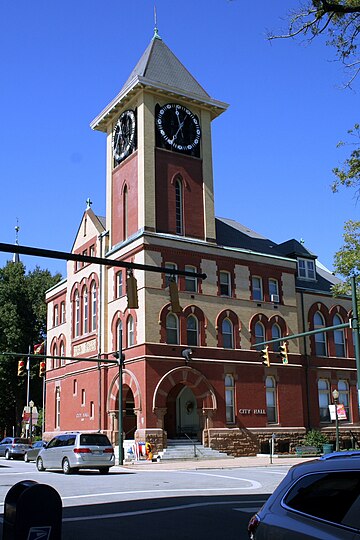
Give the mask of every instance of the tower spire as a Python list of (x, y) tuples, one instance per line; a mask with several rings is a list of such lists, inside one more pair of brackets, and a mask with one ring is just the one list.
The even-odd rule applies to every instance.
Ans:
[[(15, 245), (19, 245), (19, 230), (20, 230), (18, 218), (17, 219), (17, 224), (15, 227)], [(20, 258), (19, 253), (14, 253), (12, 263), (13, 261), (15, 263), (20, 262)]]
[(153, 39), (160, 39), (161, 41), (161, 38), (158, 32), (157, 23), (157, 17), (156, 6), (154, 3), (154, 34)]

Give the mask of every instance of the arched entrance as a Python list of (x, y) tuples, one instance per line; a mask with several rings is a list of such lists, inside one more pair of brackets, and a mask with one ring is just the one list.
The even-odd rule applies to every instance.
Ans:
[[(123, 401), (122, 408), (123, 414), (122, 418), (124, 439), (133, 439), (137, 426), (137, 416), (141, 408), (140, 392), (138, 382), (134, 375), (130, 372), (124, 369), (123, 376)], [(110, 419), (109, 430), (110, 431), (109, 435), (113, 444), (118, 444), (118, 434), (119, 428), (118, 413), (119, 405), (118, 401), (119, 397), (119, 379), (117, 375), (114, 379), (111, 385), (108, 396), (108, 414)]]
[(209, 420), (214, 412), (217, 408), (215, 394), (211, 386), (204, 375), (198, 371), (188, 366), (183, 366), (172, 370), (162, 377), (157, 386), (154, 393), (153, 404), (153, 411), (158, 417), (158, 427), (165, 430), (168, 438), (175, 438), (186, 433), (192, 437), (197, 436), (201, 441), (203, 429), (209, 427)]

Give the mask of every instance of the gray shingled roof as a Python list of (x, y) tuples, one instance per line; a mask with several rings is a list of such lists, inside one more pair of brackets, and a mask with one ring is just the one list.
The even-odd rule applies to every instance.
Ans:
[(209, 95), (196, 80), (160, 38), (155, 36), (150, 43), (125, 83), (120, 93), (130, 87), (138, 77), (143, 77), (148, 83), (166, 85), (184, 93), (194, 94), (203, 99), (210, 99)]

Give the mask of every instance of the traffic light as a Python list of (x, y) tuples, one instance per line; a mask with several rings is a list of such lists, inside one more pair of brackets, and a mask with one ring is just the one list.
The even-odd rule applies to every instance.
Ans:
[(268, 367), (270, 367), (269, 349), (268, 345), (267, 347), (266, 345), (265, 349), (261, 350), (261, 353), (262, 363)]
[(181, 313), (182, 311), (182, 307), (180, 306), (179, 299), (177, 284), (174, 278), (171, 278), (169, 282), (169, 288), (170, 296), (171, 308), (173, 313)]
[(283, 342), (285, 343), (280, 344), (279, 349), (280, 355), (282, 362), (284, 365), (288, 364), (288, 346), (287, 342)]
[(24, 360), (19, 360), (18, 363), (18, 370), (17, 375), (20, 376), (24, 375), (25, 373), (26, 368), (26, 364)]
[(46, 372), (46, 363), (45, 361), (41, 361), (39, 365), (39, 377), (41, 377), (45, 376)]
[(127, 299), (128, 303), (127, 308), (130, 309), (138, 309), (138, 300), (137, 285), (137, 281), (132, 272), (130, 272), (127, 277), (126, 283), (127, 289)]

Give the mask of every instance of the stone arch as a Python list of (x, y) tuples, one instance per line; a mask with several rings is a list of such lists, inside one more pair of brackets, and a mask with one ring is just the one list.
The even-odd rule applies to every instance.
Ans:
[[(135, 376), (130, 370), (124, 369), (123, 372), (123, 385), (127, 385), (131, 390), (134, 396), (135, 408), (136, 412), (141, 410), (141, 394), (139, 382)], [(118, 411), (118, 404), (119, 382), (119, 374), (117, 373), (112, 382), (110, 386), (108, 394), (107, 407), (107, 412), (114, 411)]]
[(214, 390), (204, 375), (195, 369), (189, 366), (181, 366), (171, 370), (161, 378), (155, 389), (153, 397), (153, 412), (166, 409), (167, 405), (167, 397), (172, 388), (178, 384), (182, 384), (191, 388), (197, 401), (197, 407), (200, 409), (208, 409), (215, 411), (217, 408), (217, 402)]

